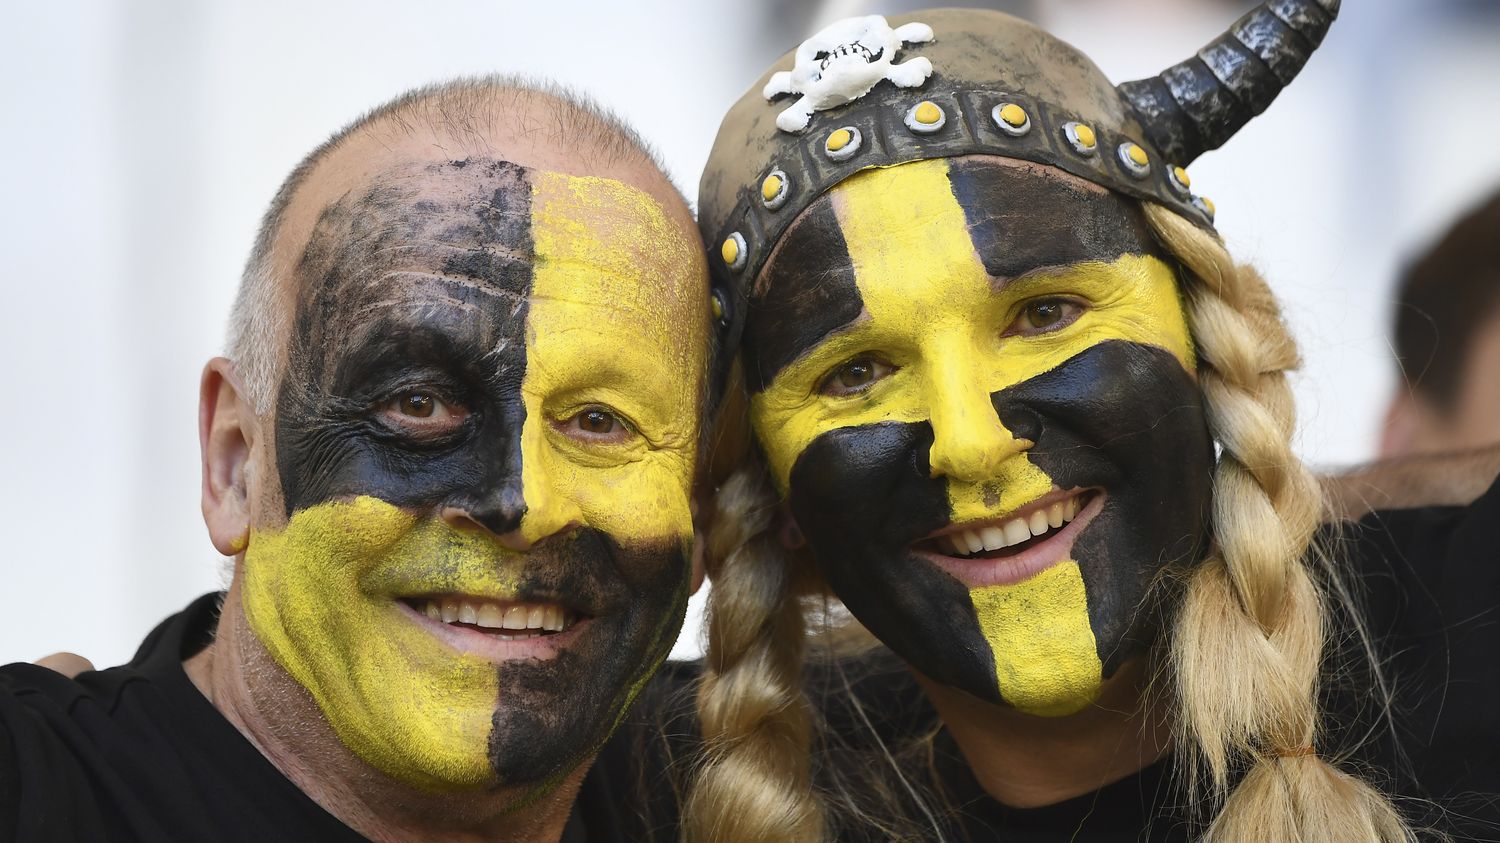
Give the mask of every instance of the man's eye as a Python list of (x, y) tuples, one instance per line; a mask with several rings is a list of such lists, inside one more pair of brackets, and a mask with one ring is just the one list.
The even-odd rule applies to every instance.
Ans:
[(846, 362), (828, 376), (823, 383), (820, 390), (824, 394), (837, 396), (855, 394), (863, 391), (873, 384), (893, 371), (891, 366), (872, 357), (864, 356)]
[(633, 430), (617, 413), (606, 407), (595, 406), (585, 408), (563, 422), (561, 426), (564, 432), (576, 438), (594, 442), (617, 443), (627, 441), (635, 435)]
[(602, 410), (595, 409), (586, 411), (580, 414), (578, 418), (578, 424), (581, 430), (598, 435), (606, 435), (615, 431), (619, 421), (611, 414)]
[(1061, 329), (1074, 321), (1082, 314), (1084, 307), (1073, 300), (1061, 298), (1046, 298), (1028, 302), (1012, 324), (1005, 332), (1006, 335), (1031, 335), (1045, 333)]
[(425, 393), (413, 393), (398, 399), (398, 409), (401, 414), (412, 417), (421, 418), (428, 418), (432, 416), (438, 403), (434, 397)]
[(456, 429), (463, 424), (468, 414), (466, 408), (442, 398), (435, 392), (419, 389), (400, 392), (389, 399), (380, 408), (381, 415), (392, 425), (400, 429), (419, 436), (440, 435)]

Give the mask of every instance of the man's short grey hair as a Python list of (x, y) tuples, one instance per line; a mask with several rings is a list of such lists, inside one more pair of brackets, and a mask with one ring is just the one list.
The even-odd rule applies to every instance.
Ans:
[(264, 216), (241, 280), (228, 325), (226, 350), (248, 399), (259, 416), (269, 412), (281, 371), (295, 296), (292, 286), (277, 276), (274, 255), (279, 232), (294, 195), (320, 163), (352, 136), (377, 124), (399, 133), (432, 132), (484, 150), (486, 131), (519, 107), (545, 99), (555, 106), (535, 128), (541, 143), (566, 143), (583, 161), (602, 165), (630, 161), (649, 163), (671, 184), (659, 157), (632, 127), (592, 99), (552, 82), (502, 75), (458, 78), (413, 89), (371, 110), (342, 128), (303, 158), (282, 183)]

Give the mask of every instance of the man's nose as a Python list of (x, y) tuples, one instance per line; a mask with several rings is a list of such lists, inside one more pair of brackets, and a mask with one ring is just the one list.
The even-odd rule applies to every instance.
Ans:
[(943, 476), (967, 482), (980, 482), (994, 478), (1005, 460), (1032, 447), (1032, 441), (1016, 437), (1001, 421), (985, 384), (976, 376), (971, 366), (935, 366), (929, 380), (929, 408), (934, 440), (930, 453), (931, 477)]
[(547, 448), (541, 418), (527, 418), (518, 431), (507, 436), (505, 445), (495, 457), (486, 487), (477, 493), (456, 499), (443, 508), (441, 515), (450, 525), (460, 528), (478, 527), (488, 531), (502, 546), (523, 552), (544, 538), (568, 531), (582, 522), (582, 515), (577, 506), (558, 484), (559, 473), (552, 464), (556, 458)]
[(483, 494), (444, 506), (441, 513), (442, 518), (452, 526), (459, 528), (481, 528), (489, 532), (503, 544), (514, 549), (525, 549), (525, 543), (518, 533), (528, 509), (524, 496), (522, 478), (517, 476), (513, 478), (507, 478)]

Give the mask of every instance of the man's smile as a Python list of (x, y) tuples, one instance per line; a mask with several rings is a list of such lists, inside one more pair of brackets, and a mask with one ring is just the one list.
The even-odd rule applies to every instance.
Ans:
[(395, 601), (404, 613), (453, 651), (495, 662), (523, 659), (549, 659), (578, 639), (588, 625), (590, 616), (558, 603), (499, 601), (462, 594), (446, 594), (402, 599)]
[(1074, 540), (1102, 509), (1106, 494), (1097, 488), (1056, 490), (1031, 503), (996, 518), (952, 524), (937, 531), (912, 546), (912, 551), (948, 573), (970, 588), (1014, 584), (1035, 575), (1057, 563), (1072, 558)]

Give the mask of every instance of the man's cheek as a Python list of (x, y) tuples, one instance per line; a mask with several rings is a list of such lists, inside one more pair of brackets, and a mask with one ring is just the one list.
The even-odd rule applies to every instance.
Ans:
[[(692, 460), (684, 455), (648, 451), (644, 455), (616, 466), (574, 466), (555, 473), (556, 493), (569, 496), (583, 513), (586, 524), (607, 534), (623, 544), (637, 546), (677, 546), (685, 552), (690, 551), (693, 529), (690, 505)], [(644, 554), (641, 559), (661, 559), (658, 555)]]
[(375, 498), (359, 497), (351, 501), (320, 504), (297, 512), (283, 530), (253, 532), (245, 558), (244, 605), (249, 625), (274, 660), (311, 694), (340, 740), (366, 763), (399, 780), (430, 790), (477, 786), (493, 778), (485, 751), (499, 683), (492, 665), (476, 657), (452, 653), (409, 618), (395, 597), (406, 583), (422, 583), (423, 589), (476, 590), (484, 577), (490, 590), (500, 587), (482, 549), (452, 539), (443, 524), (412, 514)]

